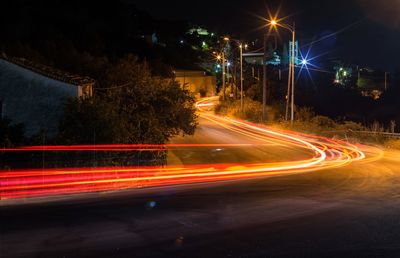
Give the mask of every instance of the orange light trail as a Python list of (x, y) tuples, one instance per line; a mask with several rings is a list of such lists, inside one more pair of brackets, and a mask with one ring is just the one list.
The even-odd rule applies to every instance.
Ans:
[(1, 149), (5, 152), (46, 151), (122, 151), (177, 150), (187, 148), (208, 148), (235, 147), (239, 148), (257, 146), (267, 147), (272, 144), (298, 150), (307, 154), (308, 158), (293, 161), (260, 163), (203, 164), (172, 166), (100, 167), (95, 168), (19, 169), (8, 171), (0, 171), (0, 199), (13, 199), (95, 192), (101, 192), (125, 189), (133, 189), (166, 186), (179, 186), (196, 183), (206, 183), (259, 178), (306, 173), (326, 169), (332, 169), (348, 165), (354, 162), (377, 160), (384, 155), (382, 151), (376, 148), (367, 146), (356, 146), (340, 140), (290, 132), (273, 130), (251, 123), (218, 116), (204, 110), (211, 107), (213, 98), (208, 98), (196, 103), (200, 116), (230, 131), (244, 136), (252, 140), (257, 140), (258, 144), (176, 144), (154, 145), (124, 145), (120, 144), (108, 145), (43, 146), (32, 146), (8, 149)]

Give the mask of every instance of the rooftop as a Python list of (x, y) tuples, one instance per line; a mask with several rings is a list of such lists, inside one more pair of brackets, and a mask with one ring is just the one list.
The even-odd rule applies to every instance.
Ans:
[(95, 84), (95, 80), (89, 77), (85, 77), (69, 73), (52, 67), (41, 64), (36, 63), (31, 61), (24, 58), (11, 57), (6, 55), (5, 53), (0, 54), (0, 59), (3, 59), (9, 62), (27, 69), (52, 79), (64, 82), (70, 84), (78, 86), (87, 85), (91, 85)]

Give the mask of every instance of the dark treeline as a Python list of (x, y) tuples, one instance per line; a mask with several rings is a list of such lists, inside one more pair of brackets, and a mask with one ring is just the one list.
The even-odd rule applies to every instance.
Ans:
[(1, 121), (2, 131), (1, 146), (8, 146), (27, 144), (49, 144), (152, 143), (164, 143), (171, 137), (180, 133), (192, 134), (196, 126), (196, 118), (193, 105), (194, 99), (188, 91), (182, 89), (173, 79), (172, 68), (192, 68), (199, 58), (198, 53), (188, 45), (179, 45), (177, 38), (188, 30), (189, 26), (187, 22), (179, 22), (159, 21), (136, 9), (134, 5), (120, 1), (41, 0), (36, 1), (20, 0), (7, 0), (0, 3), (1, 14), (0, 19), (0, 51), (10, 56), (22, 57), (30, 60), (84, 76), (90, 76), (97, 81), (93, 98), (69, 100), (65, 105), (65, 115), (61, 118), (58, 136), (54, 139), (46, 139), (46, 132), (40, 132), (35, 136), (23, 142), (16, 138), (13, 127), (7, 120)]
[(362, 96), (362, 88), (359, 88), (354, 84), (346, 86), (341, 86), (333, 84), (333, 76), (329, 74), (314, 72), (311, 71), (311, 77), (303, 71), (302, 77), (306, 79), (298, 81), (296, 94), (297, 98), (297, 103), (301, 106), (306, 106), (313, 107), (317, 114), (328, 116), (340, 121), (348, 120), (358, 122), (369, 127), (375, 122), (381, 123), (384, 127), (388, 128), (392, 121), (396, 121), (398, 132), (400, 127), (400, 95), (400, 80), (396, 79), (395, 75), (391, 78), (391, 82), (387, 90), (383, 90), (382, 95), (376, 100), (369, 96)]
[[(128, 144), (165, 143), (176, 134), (193, 134), (197, 124), (192, 95), (173, 80), (172, 68), (194, 68), (199, 54), (188, 45), (180, 45), (176, 39), (190, 28), (188, 22), (177, 22), (159, 21), (136, 9), (134, 5), (118, 1), (40, 0), (36, 1), (20, 0), (6, 0), (0, 2), (0, 51), (10, 56), (20, 57), (84, 76), (89, 76), (96, 80), (93, 98), (66, 100), (64, 116), (60, 117), (59, 134), (50, 140), (44, 130), (29, 138), (24, 137), (24, 124), (13, 124), (8, 118), (0, 120), (0, 147), (11, 147), (25, 145), (79, 144), (101, 144), (124, 143)], [(23, 155), (16, 153), (1, 153), (0, 167), (9, 168), (16, 168), (21, 165), (33, 167), (93, 166), (120, 165), (164, 164), (167, 151), (155, 151), (113, 152), (34, 152)]]
[(101, 67), (126, 55), (132, 53), (136, 55), (142, 60), (146, 59), (151, 63), (155, 73), (167, 74), (170, 66), (176, 67), (193, 68), (199, 55), (188, 45), (180, 45), (178, 39), (183, 36), (190, 26), (189, 22), (181, 21), (161, 21), (153, 18), (137, 9), (134, 5), (121, 1), (111, 1), (47, 0), (30, 1), (26, 0), (5, 0), (0, 3), (1, 14), (0, 19), (0, 51), (12, 56), (23, 57), (72, 72), (97, 78)]
[[(388, 89), (382, 92), (380, 98), (376, 100), (369, 96), (362, 96), (362, 89), (358, 88), (355, 84), (343, 86), (333, 84), (334, 74), (325, 72), (309, 71), (309, 74), (304, 68), (299, 76), (297, 69), (295, 96), (296, 104), (298, 111), (302, 107), (307, 107), (312, 109), (317, 115), (321, 115), (329, 117), (339, 122), (347, 121), (352, 121), (360, 123), (367, 127), (369, 127), (377, 121), (386, 129), (393, 125), (393, 120), (396, 125), (396, 131), (400, 132), (400, 74), (394, 74), (390, 77), (390, 81)], [(269, 66), (268, 71), (267, 98), (267, 105), (273, 105), (278, 111), (278, 117), (283, 118), (285, 111), (285, 101), (287, 89), (287, 74), (283, 67), (282, 78), (281, 82), (278, 79), (278, 67)], [(262, 103), (262, 81), (252, 78), (252, 70), (251, 66), (245, 66), (245, 81), (244, 85), (246, 96)], [(257, 69), (262, 71), (262, 67), (256, 67), (256, 72)]]
[[(0, 3), (1, 14), (0, 19), (0, 51), (12, 56), (23, 57), (77, 74), (90, 76), (98, 81), (97, 87), (105, 88), (114, 86), (121, 81), (110, 81), (107, 74), (129, 54), (138, 56), (138, 62), (146, 61), (152, 74), (164, 77), (171, 77), (172, 68), (195, 69), (198, 62), (211, 56), (203, 51), (197, 51), (192, 47), (199, 44), (197, 36), (185, 34), (191, 26), (189, 22), (158, 20), (139, 10), (129, 1), (115, 1), (39, 0), (35, 1), (23, 0), (5, 0)], [(312, 80), (308, 78), (307, 72), (303, 71), (296, 85), (296, 103), (300, 106), (312, 107), (317, 114), (328, 116), (337, 120), (353, 120), (368, 126), (375, 121), (388, 125), (392, 120), (396, 121), (398, 132), (400, 125), (400, 73), (392, 74), (390, 80), (390, 86), (377, 101), (369, 97), (363, 97), (357, 87), (338, 87), (332, 84), (334, 75), (330, 73), (322, 73), (311, 71)], [(281, 82), (275, 80), (277, 72), (272, 70), (268, 73), (271, 78), (268, 89), (269, 103), (277, 103), (282, 107), (286, 92), (285, 72)], [(248, 95), (257, 100), (262, 99), (261, 86), (256, 80), (251, 79), (250, 66), (246, 70), (245, 90), (251, 89)], [(185, 43), (181, 44), (182, 36)]]

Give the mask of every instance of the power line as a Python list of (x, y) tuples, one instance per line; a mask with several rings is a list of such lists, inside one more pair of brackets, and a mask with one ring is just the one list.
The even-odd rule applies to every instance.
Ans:
[(128, 86), (134, 83), (132, 82), (130, 82), (125, 84), (117, 86), (116, 86), (105, 88), (94, 88), (97, 90), (110, 90), (114, 89), (123, 88)]

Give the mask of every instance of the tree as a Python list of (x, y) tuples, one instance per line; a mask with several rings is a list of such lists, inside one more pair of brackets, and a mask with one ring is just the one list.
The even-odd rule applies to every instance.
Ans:
[(93, 144), (100, 143), (109, 144), (115, 142), (119, 142), (124, 134), (124, 128), (121, 124), (121, 119), (119, 119), (118, 114), (115, 114), (111, 104), (103, 101), (99, 98), (94, 98), (92, 99), (69, 99), (65, 106), (64, 116), (60, 124), (59, 129), (58, 141), (64, 144)]
[(197, 124), (194, 106), (194, 99), (188, 91), (182, 89), (175, 79), (153, 76), (149, 67), (146, 63), (138, 63), (137, 58), (133, 56), (127, 56), (109, 68), (100, 84), (93, 99), (79, 100), (71, 100), (67, 103), (64, 117), (60, 125), (60, 139), (65, 142), (72, 143), (154, 143), (161, 144), (166, 142), (173, 136), (180, 134), (193, 134)]

